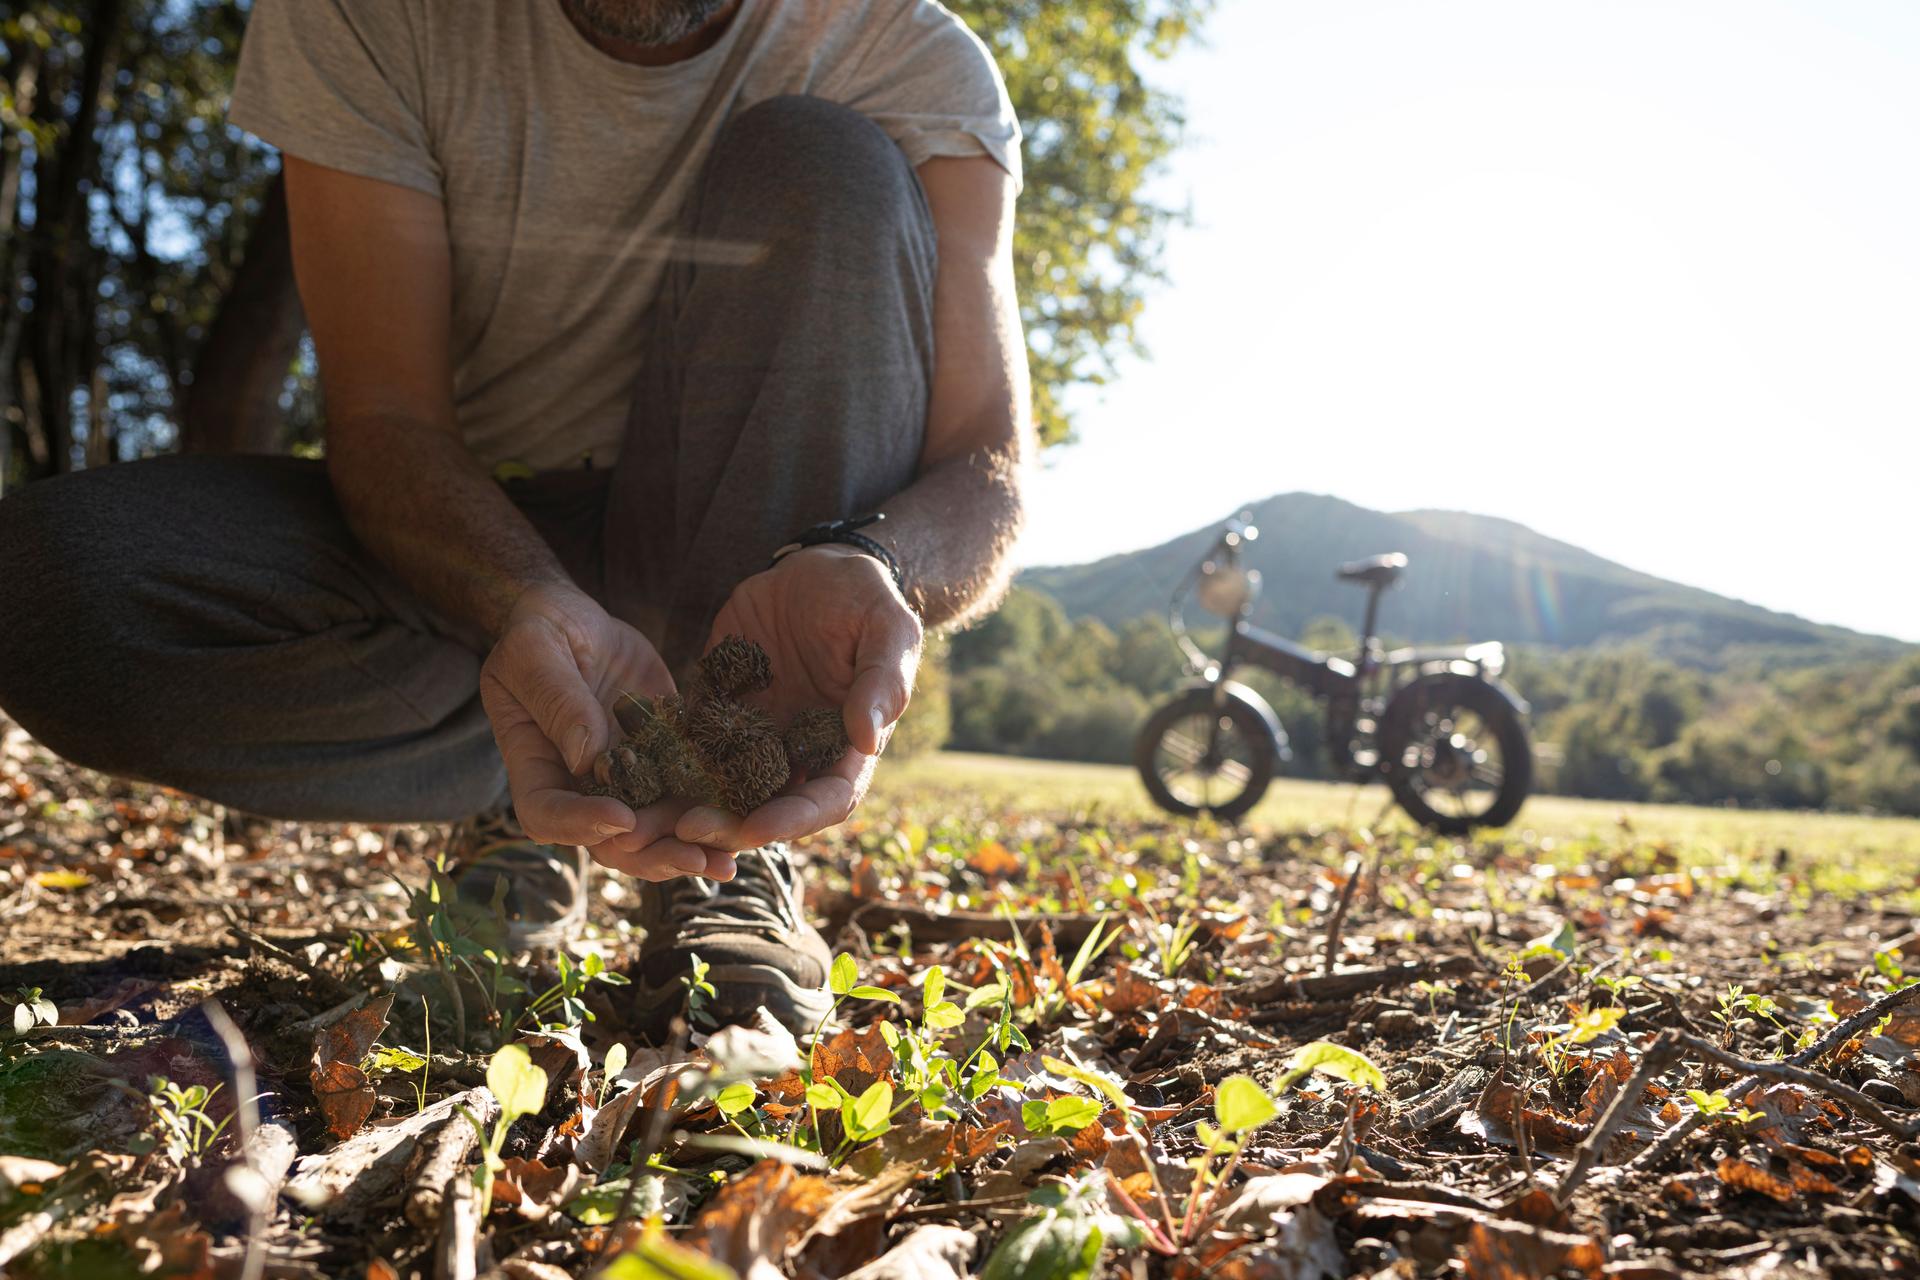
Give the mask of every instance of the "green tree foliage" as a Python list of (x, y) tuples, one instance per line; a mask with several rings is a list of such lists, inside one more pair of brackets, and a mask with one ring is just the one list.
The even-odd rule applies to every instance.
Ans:
[[(278, 159), (225, 125), (224, 115), (250, 0), (23, 0), (0, 7), (0, 491), (25, 479), (181, 447), (286, 447), (312, 441), (318, 420), (273, 184)], [(954, 6), (997, 54), (1025, 129), (1026, 184), (1015, 237), (1022, 305), (1030, 330), (1037, 418), (1049, 443), (1068, 434), (1062, 392), (1073, 381), (1102, 381), (1133, 336), (1171, 211), (1144, 198), (1144, 187), (1180, 137), (1179, 105), (1144, 76), (1191, 35), (1212, 0), (966, 0)]]
[(173, 448), (196, 358), (232, 281), (276, 162), (226, 127), (223, 116), (245, 18), (242, 4), (203, 0), (27, 0), (0, 15), (0, 354), (0, 483)]
[(1035, 384), (1035, 412), (1042, 438), (1050, 444), (1068, 438), (1071, 425), (1060, 393), (1072, 383), (1104, 383), (1119, 352), (1133, 348), (1146, 285), (1158, 278), (1162, 233), (1178, 212), (1145, 199), (1146, 184), (1178, 142), (1183, 122), (1177, 100), (1149, 83), (1146, 68), (1172, 55), (1197, 29), (1213, 0), (958, 0), (950, 5), (994, 51), (1027, 137), (1023, 148), (1026, 182), (1016, 225), (1016, 262)]

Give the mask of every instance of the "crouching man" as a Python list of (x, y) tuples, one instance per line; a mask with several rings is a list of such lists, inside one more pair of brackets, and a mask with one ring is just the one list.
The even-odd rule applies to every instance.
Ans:
[[(85, 765), (179, 787), (251, 813), (308, 820), (462, 821), (455, 860), (483, 898), (504, 877), (517, 943), (554, 943), (584, 918), (585, 857), (643, 881), (640, 1016), (663, 1021), (678, 1006), (691, 951), (709, 963), (722, 1019), (764, 1006), (798, 1029), (822, 1015), (828, 954), (803, 914), (784, 844), (851, 814), (911, 693), (925, 628), (965, 622), (1004, 589), (1028, 441), (1026, 365), (1010, 265), (1020, 135), (984, 46), (929, 0), (255, 0), (231, 118), (283, 151), (298, 283), (319, 357), (327, 414), (327, 459), (173, 457), (83, 472), (0, 501), (0, 573), (13, 608), (0, 636), (0, 705), (51, 748)], [(772, 657), (771, 712), (840, 706), (852, 751), (745, 816), (669, 800), (636, 810), (583, 784), (618, 732), (610, 712), (618, 693), (662, 694), (721, 635), (753, 639)]]

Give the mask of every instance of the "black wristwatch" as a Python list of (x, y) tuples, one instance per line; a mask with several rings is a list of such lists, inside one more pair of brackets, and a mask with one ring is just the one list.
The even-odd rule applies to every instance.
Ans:
[(882, 544), (859, 531), (886, 519), (884, 513), (875, 513), (864, 517), (834, 521), (816, 525), (801, 533), (773, 554), (770, 567), (793, 552), (809, 547), (828, 544), (838, 544), (850, 546), (880, 561), (888, 570), (897, 588), (905, 595), (906, 586), (902, 569), (896, 557)]

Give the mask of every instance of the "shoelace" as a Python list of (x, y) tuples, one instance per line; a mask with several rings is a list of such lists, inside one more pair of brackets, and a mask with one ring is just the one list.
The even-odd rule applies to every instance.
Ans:
[(699, 926), (748, 927), (775, 933), (793, 929), (793, 871), (785, 853), (761, 848), (739, 854), (735, 879), (719, 883), (698, 877), (683, 877), (668, 883), (667, 918), (677, 931)]

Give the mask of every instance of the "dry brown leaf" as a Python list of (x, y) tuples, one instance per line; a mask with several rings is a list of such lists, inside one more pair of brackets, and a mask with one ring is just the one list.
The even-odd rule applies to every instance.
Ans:
[(583, 1179), (580, 1167), (570, 1164), (551, 1166), (537, 1160), (508, 1157), (493, 1182), (494, 1209), (512, 1209), (528, 1219), (543, 1219), (570, 1197)]
[(938, 1224), (918, 1227), (884, 1254), (845, 1276), (843, 1280), (959, 1280), (969, 1272), (969, 1265), (978, 1244), (975, 1234), (953, 1226)]
[(1726, 1157), (1719, 1162), (1716, 1172), (1722, 1183), (1729, 1187), (1764, 1195), (1783, 1203), (1791, 1203), (1798, 1195), (1792, 1184), (1739, 1157)]
[(97, 1019), (162, 988), (160, 983), (150, 979), (130, 977), (122, 980), (106, 991), (60, 1010), (60, 1025), (90, 1025)]
[(988, 879), (1002, 878), (1016, 874), (1022, 869), (1024, 863), (1000, 842), (990, 840), (978, 846), (966, 859), (967, 866)]
[(832, 1077), (857, 1098), (868, 1087), (890, 1074), (895, 1057), (875, 1023), (863, 1029), (845, 1028), (813, 1048), (812, 1065), (816, 1081)]
[(1549, 1109), (1537, 1109), (1527, 1106), (1520, 1090), (1499, 1073), (1488, 1082), (1476, 1103), (1461, 1118), (1457, 1126), (1462, 1132), (1499, 1145), (1514, 1146), (1516, 1128), (1524, 1122), (1532, 1148), (1545, 1151), (1566, 1151), (1578, 1145), (1587, 1136), (1591, 1126)]
[(765, 1160), (731, 1179), (709, 1200), (685, 1241), (731, 1267), (746, 1280), (778, 1280), (785, 1275), (781, 1265), (793, 1245), (818, 1221), (835, 1198), (836, 1190), (825, 1178), (796, 1172), (781, 1161)]
[(330, 1132), (338, 1139), (349, 1138), (365, 1124), (374, 1106), (375, 1091), (360, 1065), (385, 1027), (394, 996), (389, 994), (353, 1011), (317, 1034), (309, 1080)]
[(1117, 966), (1104, 1002), (1105, 1007), (1117, 1016), (1124, 1016), (1138, 1012), (1163, 1009), (1172, 999), (1154, 983), (1136, 973), (1131, 965), (1123, 962)]
[(1468, 1229), (1465, 1256), (1465, 1272), (1469, 1280), (1542, 1280), (1572, 1272), (1599, 1279), (1607, 1263), (1601, 1246), (1590, 1237), (1495, 1220), (1476, 1220)]
[(120, 1222), (112, 1228), (111, 1234), (136, 1258), (140, 1275), (176, 1280), (214, 1280), (210, 1237), (188, 1221), (185, 1205), (177, 1202), (163, 1211), (143, 1219)]
[(365, 1274), (364, 1280), (400, 1280), (399, 1274), (391, 1264), (382, 1259), (376, 1258), (368, 1262)]

